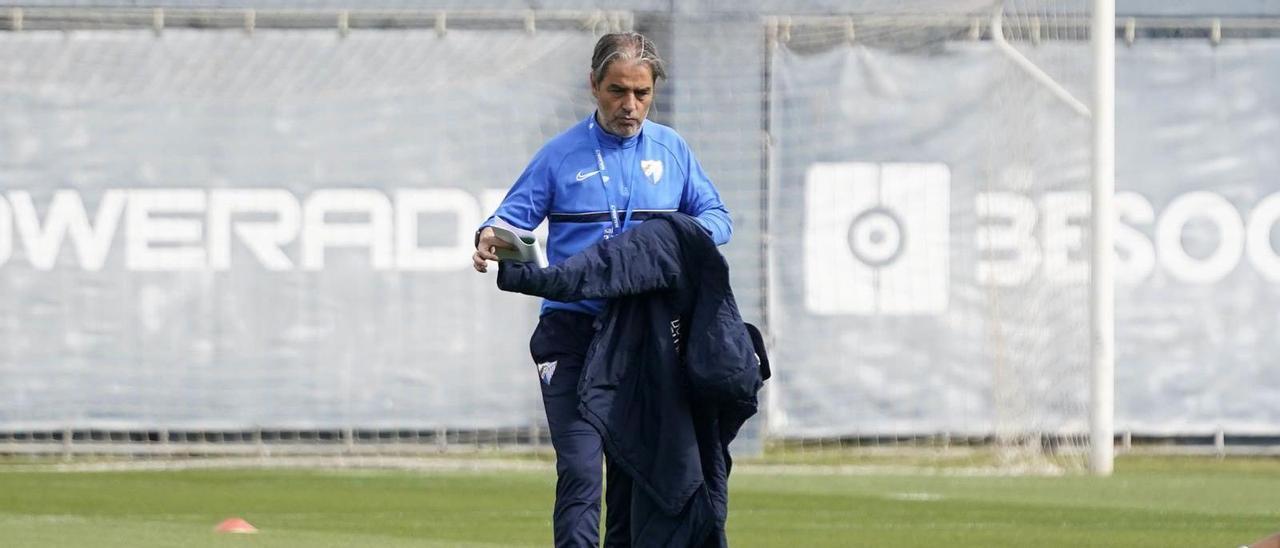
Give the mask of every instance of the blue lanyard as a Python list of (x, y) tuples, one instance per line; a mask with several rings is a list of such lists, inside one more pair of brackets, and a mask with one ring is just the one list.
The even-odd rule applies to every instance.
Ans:
[(631, 203), (632, 189), (626, 188), (630, 182), (624, 178), (621, 182), (624, 188), (628, 192), (625, 207), (625, 216), (620, 221), (616, 197), (616, 193), (610, 192), (608, 187), (609, 177), (607, 173), (607, 167), (603, 158), (601, 142), (595, 132), (595, 115), (593, 114), (587, 128), (596, 145), (594, 152), (601, 181), (604, 186), (605, 195), (609, 202), (609, 211), (614, 235), (619, 234), (631, 219), (633, 211)]

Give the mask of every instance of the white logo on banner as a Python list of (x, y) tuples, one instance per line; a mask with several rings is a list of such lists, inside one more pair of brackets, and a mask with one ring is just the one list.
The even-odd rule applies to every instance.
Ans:
[(659, 160), (643, 160), (640, 162), (643, 173), (650, 179), (653, 184), (657, 184), (661, 180), (664, 170), (663, 162)]
[(944, 164), (817, 163), (810, 167), (806, 180), (806, 211), (804, 232), (805, 306), (814, 314), (877, 314), (881, 315), (932, 314), (945, 311), (948, 303), (949, 259), (950, 170)]

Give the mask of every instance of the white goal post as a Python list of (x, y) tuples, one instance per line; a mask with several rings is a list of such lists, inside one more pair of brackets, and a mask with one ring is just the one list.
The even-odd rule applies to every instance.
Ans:
[(1114, 302), (1113, 251), (1115, 147), (1115, 51), (1115, 0), (1091, 0), (1092, 96), (1088, 102), (1078, 99), (1052, 77), (1007, 42), (1003, 30), (1004, 2), (995, 6), (991, 20), (991, 37), (998, 49), (1027, 74), (1073, 110), (1091, 120), (1091, 168), (1090, 183), (1092, 231), (1090, 286), (1090, 442), (1089, 469), (1096, 475), (1108, 475), (1113, 471), (1114, 449)]
[(1091, 441), (1090, 469), (1096, 475), (1108, 475), (1113, 471), (1114, 415), (1114, 366), (1115, 352), (1113, 250), (1113, 233), (1114, 217), (1112, 200), (1115, 189), (1115, 0), (1093, 0), (1091, 37), (1093, 56), (1092, 160), (1091, 186), (1092, 202), (1092, 264), (1090, 296), (1091, 362), (1092, 370), (1090, 416)]

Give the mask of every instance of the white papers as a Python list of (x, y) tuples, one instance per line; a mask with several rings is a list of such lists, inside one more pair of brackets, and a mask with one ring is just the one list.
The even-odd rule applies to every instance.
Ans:
[(500, 259), (506, 259), (529, 263), (534, 263), (540, 268), (548, 267), (548, 261), (544, 251), (532, 231), (524, 230), (506, 223), (501, 222), (491, 227), (498, 238), (512, 245), (514, 249), (508, 249), (500, 247), (496, 247), (496, 253)]

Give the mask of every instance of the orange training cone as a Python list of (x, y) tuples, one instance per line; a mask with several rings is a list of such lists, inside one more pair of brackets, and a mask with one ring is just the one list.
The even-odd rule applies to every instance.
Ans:
[(257, 533), (257, 529), (252, 524), (241, 518), (228, 518), (217, 525), (215, 529), (216, 533), (233, 533), (248, 534)]

